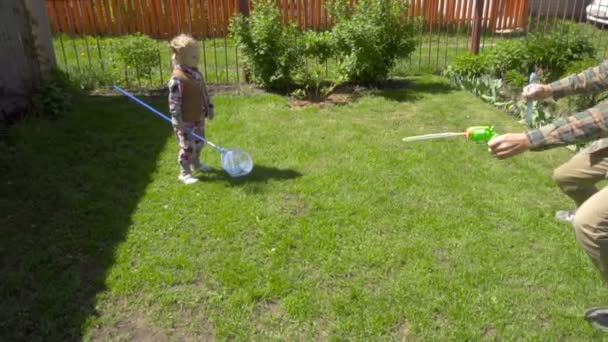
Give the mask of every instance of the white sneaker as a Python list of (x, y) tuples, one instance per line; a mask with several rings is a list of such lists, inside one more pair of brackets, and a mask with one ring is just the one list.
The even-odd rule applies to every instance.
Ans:
[(187, 175), (179, 175), (177, 179), (187, 185), (194, 183), (198, 181), (198, 179), (189, 174), (185, 174)]
[(193, 169), (198, 170), (204, 172), (208, 172), (212, 171), (212, 168), (210, 166), (203, 164), (202, 164), (198, 166), (193, 166)]
[(563, 222), (567, 222), (570, 223), (573, 221), (575, 214), (575, 212), (573, 211), (567, 211), (563, 210), (561, 211), (557, 211), (555, 215), (556, 220)]

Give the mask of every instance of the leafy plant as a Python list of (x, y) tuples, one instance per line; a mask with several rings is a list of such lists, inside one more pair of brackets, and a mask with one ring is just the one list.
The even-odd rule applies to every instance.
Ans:
[(359, 83), (367, 84), (386, 79), (397, 58), (404, 58), (410, 55), (415, 49), (415, 26), (412, 20), (406, 22), (401, 19), (408, 6), (407, 0), (360, 0), (355, 8), (347, 7), (347, 0), (336, 0), (331, 6), (337, 21), (331, 32), (332, 45), (336, 50), (339, 73), (346, 79)]
[(327, 81), (324, 76), (324, 72), (319, 64), (315, 66), (311, 66), (310, 70), (306, 70), (302, 71), (298, 78), (300, 80), (298, 88), (290, 94), (293, 96), (300, 99), (305, 99), (313, 101), (321, 100), (331, 94), (335, 88), (344, 82), (344, 80), (340, 78), (332, 81)]
[(154, 67), (158, 65), (158, 55), (157, 44), (155, 40), (145, 35), (139, 33), (127, 36), (125, 38), (119, 46), (117, 50), (120, 60), (129, 68), (135, 70), (138, 77), (149, 77)]
[(536, 65), (541, 66), (545, 71), (545, 76), (547, 81), (552, 81), (558, 79), (567, 69), (570, 64), (574, 61), (579, 61), (595, 57), (596, 51), (588, 36), (572, 25), (566, 24), (562, 24), (549, 34), (535, 33), (530, 35), (525, 41), (526, 55), (521, 57), (526, 60), (528, 67), (528, 73)]
[(54, 119), (58, 118), (71, 108), (72, 100), (72, 96), (76, 89), (66, 73), (57, 68), (53, 68), (43, 81), (40, 87), (34, 93), (32, 99), (32, 104), (31, 115), (37, 117), (44, 117)]
[(478, 78), (489, 73), (490, 69), (490, 66), (488, 62), (487, 56), (482, 54), (476, 55), (469, 53), (465, 53), (455, 58), (453, 63), (448, 66), (444, 72), (444, 75), (449, 78), (459, 77), (462, 78)]
[(516, 70), (510, 70), (506, 72), (504, 77), (508, 85), (515, 91), (520, 90), (529, 83), (529, 81), (527, 77), (523, 74)]
[(303, 48), (305, 56), (311, 58), (316, 59), (318, 63), (323, 64), (329, 59), (335, 56), (335, 51), (332, 45), (331, 33), (327, 31), (323, 32), (308, 31), (303, 34), (303, 36), (301, 40), (305, 46)]
[(488, 68), (495, 77), (504, 77), (508, 71), (517, 72), (521, 74), (528, 74), (529, 70), (529, 58), (525, 43), (523, 40), (511, 40), (507, 41), (502, 41), (487, 53)]
[(298, 43), (299, 34), (295, 25), (282, 23), (280, 12), (272, 0), (255, 0), (250, 16), (237, 15), (231, 20), (230, 29), (243, 51), (246, 61), (247, 67), (251, 73), (253, 82), (268, 88), (282, 88), (292, 83), (292, 73), (301, 66), (303, 59), (303, 49)]

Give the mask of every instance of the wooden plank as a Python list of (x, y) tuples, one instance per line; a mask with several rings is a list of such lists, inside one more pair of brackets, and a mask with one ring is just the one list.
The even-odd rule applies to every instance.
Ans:
[(464, 3), (464, 1), (462, 0), (455, 0), (454, 3), (455, 8), (454, 9), (454, 25), (456, 25), (457, 26), (460, 22), (461, 17), (461, 13)]
[(76, 32), (77, 30), (74, 22), (72, 18), (71, 7), (71, 1), (73, 0), (64, 0), (63, 2), (63, 6), (64, 12), (67, 31), (66, 32), (71, 34)]
[(519, 25), (523, 28), (527, 28), (529, 19), (529, 12), (528, 14), (529, 8), (529, 0), (521, 0), (520, 7), (520, 21)]
[(295, 4), (294, 6), (295, 12), (295, 19), (297, 26), (301, 28), (302, 23), (301, 16), (302, 13), (301, 2), (300, 0), (294, 0)]
[(221, 0), (220, 3), (221, 22), (220, 31), (223, 37), (227, 31), (229, 14), (228, 16), (228, 4), (230, 0)]
[(443, 22), (447, 30), (453, 19), (453, 10), (454, 12), (453, 6), (455, 2), (454, 0), (446, 0), (444, 4), (445, 13), (444, 17)]
[(229, 30), (230, 19), (232, 16), (234, 12), (235, 6), (238, 5), (234, 0), (226, 0), (225, 15), (225, 24), (226, 22), (225, 31), (227, 35)]
[(503, 0), (495, 0), (498, 4), (497, 15), (495, 20), (496, 24), (493, 26), (493, 30), (502, 30), (507, 23), (508, 16), (508, 12), (507, 1)]
[(75, 1), (71, 0), (66, 2), (67, 7), (66, 8), (66, 13), (68, 16), (68, 21), (71, 25), (71, 33), (75, 34), (79, 33), (78, 34), (82, 33), (84, 29), (82, 23), (83, 22), (78, 19), (80, 18), (78, 14)]
[(115, 30), (117, 35), (122, 35), (124, 31), (121, 20), (122, 18), (120, 14), (119, 16), (119, 7), (118, 0), (109, 0), (111, 5), (112, 17), (114, 25)]
[(173, 8), (175, 16), (175, 21), (177, 25), (177, 31), (173, 34), (176, 34), (184, 32), (184, 24), (183, 19), (184, 19), (182, 11), (182, 6), (179, 0), (178, 1), (174, 0), (173, 1), (174, 6)]
[(129, 20), (129, 11), (127, 5), (128, 0), (118, 0), (119, 11), (121, 23), (121, 27), (123, 32), (123, 34), (129, 34), (132, 32), (132, 28)]
[(491, 29), (495, 26), (495, 20), (497, 13), (497, 7), (498, 9), (497, 2), (501, 0), (492, 0), (490, 1), (485, 1), (485, 4), (483, 9), (482, 20), (482, 28), (485, 27)]
[(182, 32), (190, 33), (190, 13), (188, 7), (188, 1), (186, 0), (184, 0), (176, 1), (180, 4), (179, 7), (179, 16), (181, 20)]
[(49, 20), (51, 28), (51, 32), (59, 32), (58, 27), (57, 19), (57, 15), (53, 7), (55, 1), (52, 0), (50, 1), (47, 0), (45, 4), (47, 9), (47, 12), (49, 16)]
[(503, 3), (502, 0), (493, 0), (491, 1), (492, 5), (492, 8), (490, 8), (489, 22), (489, 26), (490, 30), (495, 31), (498, 24), (499, 26), (500, 22), (500, 12), (502, 8)]
[(190, 7), (190, 18), (191, 30), (191, 34), (198, 39), (202, 38), (201, 37), (201, 33), (199, 29), (199, 6), (198, 1), (194, 0), (190, 0), (189, 2), (190, 4), (189, 9)]
[(74, 21), (72, 17), (72, 10), (71, 8), (72, 4), (72, 0), (65, 0), (64, 3), (64, 13), (66, 17), (66, 21), (68, 30), (67, 32), (71, 34), (72, 34), (78, 31), (76, 27), (76, 23)]
[(72, 29), (71, 23), (69, 20), (68, 13), (67, 15), (68, 7), (67, 0), (61, 0), (58, 4), (58, 9), (60, 13), (62, 26), (62, 32), (67, 33), (71, 33)]
[(187, 6), (187, 0), (178, 0), (177, 3), (179, 3), (180, 14), (181, 22), (181, 32), (184, 32), (189, 33), (190, 29), (189, 30), (190, 25), (189, 20), (189, 12)]
[(133, 29), (132, 33), (138, 32), (141, 33), (145, 33), (142, 24), (141, 15), (140, 11), (142, 6), (139, 6), (139, 0), (127, 0), (128, 6), (128, 11), (129, 15), (128, 17)]
[(104, 22), (103, 9), (101, 5), (98, 1), (95, 1), (90, 3), (93, 22), (95, 30), (97, 35), (105, 34), (104, 27)]
[(201, 9), (200, 15), (201, 19), (202, 34), (204, 38), (208, 38), (210, 36), (209, 21), (209, 9), (208, 11), (209, 1), (207, 0), (199, 0)]
[(135, 32), (144, 33), (145, 33), (142, 20), (141, 5), (140, 7), (139, 2), (140, 0), (129, 0), (129, 9), (130, 17), (129, 15), (130, 20), (134, 26), (135, 28)]
[(461, 7), (463, 3), (464, 2), (460, 0), (456, 0), (452, 2), (454, 7), (453, 12), (453, 16), (452, 21), (453, 19), (453, 24), (455, 27), (459, 27), (460, 19)]
[(325, 26), (324, 28), (327, 29), (333, 24), (335, 20), (329, 16), (328, 12), (327, 1), (329, 0), (322, 0), (323, 4), (323, 15)]
[(158, 38), (166, 38), (169, 36), (164, 13), (163, 12), (163, 0), (155, 0), (155, 4), (157, 23), (160, 33), (160, 37)]
[(311, 27), (309, 19), (310, 15), (309, 16), (310, 5), (308, 1), (309, 0), (302, 0), (302, 22), (304, 23), (303, 28), (307, 29)]
[(214, 18), (213, 27), (214, 37), (218, 37), (219, 28), (221, 27), (221, 13), (219, 3), (219, 2), (223, 0), (216, 0), (213, 2), (214, 6), (213, 5), (214, 13)]
[[(466, 17), (467, 22), (468, 20), (468, 25), (471, 29), (470, 33), (471, 31), (472, 33), (473, 20), (474, 14), (473, 16), (474, 10), (475, 0), (466, 0), (469, 2), (468, 5)], [(470, 36), (469, 34), (469, 38), (470, 40)]]
[(93, 2), (93, 6), (95, 15), (95, 21), (97, 29), (99, 33), (105, 35), (109, 34), (109, 26), (106, 20), (105, 9), (103, 3), (105, 1), (98, 1), (100, 0)]
[(484, 15), (486, 27), (489, 29), (494, 30), (496, 26), (498, 15), (499, 17), (499, 12), (502, 1), (500, 0), (492, 0), (488, 2), (488, 4), (487, 8), (484, 8)]
[(67, 32), (67, 24), (66, 20), (64, 4), (62, 3), (66, 0), (56, 0), (54, 1), (53, 2), (53, 6), (54, 10), (57, 15), (56, 19), (57, 21), (58, 31), (56, 32)]
[(146, 20), (148, 27), (148, 32), (149, 30), (151, 36), (158, 38), (160, 36), (159, 34), (159, 30), (158, 21), (156, 17), (155, 2), (155, 0), (141, 0), (146, 2), (146, 14), (147, 12)]
[(226, 0), (218, 0), (216, 4), (218, 8), (217, 7), (218, 13), (218, 19), (219, 19), (216, 27), (216, 31), (219, 32), (219, 35), (221, 38), (224, 34), (226, 25), (226, 21), (225, 12), (226, 12), (225, 7)]
[(505, 11), (503, 20), (501, 25), (503, 29), (511, 29), (515, 28), (515, 25), (514, 25), (516, 17), (514, 16), (515, 12), (515, 7), (513, 6), (516, 6), (518, 1), (514, 1), (506, 1), (505, 6)]
[(138, 12), (136, 7), (135, 6), (134, 1), (137, 1), (135, 0), (126, 0), (127, 8), (127, 21), (130, 25), (130, 33), (142, 32), (143, 31), (141, 27), (141, 18), (139, 18)]
[(166, 24), (167, 32), (168, 36), (171, 37), (175, 36), (176, 28), (175, 16), (174, 11), (174, 4), (172, 1), (168, 0), (164, 0), (164, 4), (165, 10), (163, 21), (164, 20)]
[(183, 4), (186, 27), (185, 25), (186, 29), (189, 33), (189, 34), (193, 35), (192, 14), (192, 10), (191, 1), (189, 0), (185, 0), (185, 3)]
[(108, 26), (108, 31), (109, 33), (114, 35), (118, 35), (118, 25), (117, 21), (113, 12), (112, 2), (108, 0), (105, 0), (101, 2), (103, 5), (105, 13), (106, 21), (106, 22)]
[(81, 2), (83, 6), (82, 7), (83, 14), (87, 23), (88, 28), (87, 33), (88, 34), (97, 34), (97, 29), (95, 23), (95, 19), (93, 18), (94, 14), (91, 1), (84, 1), (86, 2)]
[(126, 1), (127, 2), (129, 0), (117, 0), (118, 6), (118, 15), (119, 15), (122, 32), (122, 34), (128, 34), (133, 31), (132, 30), (128, 21), (129, 15)]
[(138, 4), (140, 8), (139, 13), (141, 16), (141, 22), (143, 30), (143, 32), (149, 36), (153, 36), (151, 30), (150, 19), (151, 15), (149, 9), (149, 5), (148, 0), (139, 0)]
[(321, 19), (322, 13), (322, 1), (320, 0), (315, 0), (316, 7), (315, 10), (315, 29), (320, 29), (322, 25), (322, 17)]

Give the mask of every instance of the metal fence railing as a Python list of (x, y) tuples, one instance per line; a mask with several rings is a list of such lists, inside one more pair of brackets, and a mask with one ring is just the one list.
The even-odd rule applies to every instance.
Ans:
[[(242, 83), (242, 57), (228, 31), (230, 16), (253, 7), (249, 0), (46, 0), (53, 33), (58, 64), (87, 87), (106, 86), (113, 83), (121, 83), (133, 87), (159, 87), (166, 82), (171, 68), (166, 41), (178, 33), (189, 33), (201, 40), (202, 52), (201, 69), (209, 83)], [(394, 76), (441, 71), (455, 56), (470, 50), (474, 45), (477, 31), (480, 51), (489, 48), (500, 41), (533, 31), (551, 31), (560, 21), (570, 21), (584, 29), (604, 58), (608, 45), (608, 32), (603, 29), (608, 22), (607, 6), (598, 0), (595, 6), (592, 0), (410, 0), (405, 18), (419, 18), (420, 28), (417, 50), (407, 59), (399, 61), (393, 71)], [(301, 29), (325, 29), (333, 24), (327, 10), (327, 4), (332, 0), (276, 0), (285, 21), (297, 22)], [(156, 64), (149, 72), (141, 73), (123, 64), (118, 53), (120, 47), (135, 33), (143, 33), (154, 38)], [(590, 6), (591, 16), (586, 18), (586, 6)], [(356, 6), (356, 0), (351, 0), (351, 5)]]

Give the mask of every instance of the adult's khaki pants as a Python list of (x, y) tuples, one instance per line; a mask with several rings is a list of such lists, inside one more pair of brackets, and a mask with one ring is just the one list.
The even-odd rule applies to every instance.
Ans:
[(554, 180), (564, 192), (576, 202), (577, 208), (573, 222), (576, 238), (608, 283), (608, 186), (599, 191), (595, 185), (598, 181), (605, 179), (608, 173), (608, 148), (590, 153), (582, 152), (577, 154), (567, 162), (556, 169), (553, 175)]

